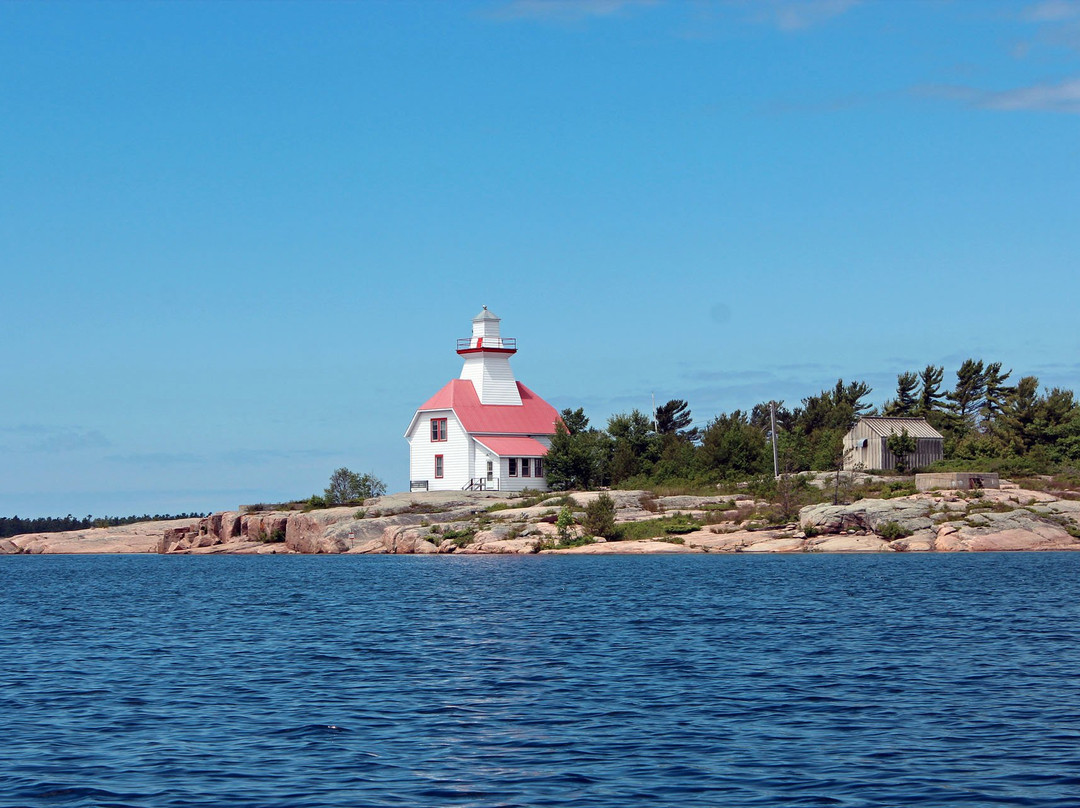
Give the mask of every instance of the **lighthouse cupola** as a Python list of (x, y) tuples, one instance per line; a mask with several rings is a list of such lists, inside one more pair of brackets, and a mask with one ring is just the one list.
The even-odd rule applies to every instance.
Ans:
[(516, 353), (516, 339), (502, 337), (500, 331), (500, 318), (485, 307), (472, 321), (472, 334), (470, 338), (458, 340), (457, 353), (465, 359), (460, 378), (472, 381), (480, 402), (486, 404), (522, 405), (520, 393), (509, 362), (509, 357)]

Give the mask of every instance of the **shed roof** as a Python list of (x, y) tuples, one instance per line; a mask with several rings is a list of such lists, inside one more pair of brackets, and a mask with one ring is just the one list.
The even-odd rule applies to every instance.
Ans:
[(470, 434), (553, 435), (560, 414), (553, 407), (519, 382), (516, 382), (522, 405), (505, 405), (481, 404), (472, 381), (467, 379), (454, 379), (448, 383), (418, 409), (417, 414), (430, 410), (453, 410), (465, 430)]
[(548, 451), (546, 446), (533, 438), (525, 437), (512, 437), (480, 436), (475, 439), (499, 457), (544, 457)]
[(892, 434), (898, 434), (905, 429), (910, 436), (916, 438), (943, 438), (943, 436), (928, 423), (925, 418), (917, 417), (862, 416), (856, 426), (863, 425), (875, 434), (886, 437)]

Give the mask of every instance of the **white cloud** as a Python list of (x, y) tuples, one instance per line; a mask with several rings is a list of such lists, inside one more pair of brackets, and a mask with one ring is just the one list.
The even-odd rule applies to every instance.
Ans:
[(775, 23), (783, 31), (794, 31), (806, 29), (845, 13), (860, 4), (863, 0), (783, 0), (766, 4), (764, 15)]
[(1043, 0), (1028, 8), (1022, 16), (1026, 19), (1037, 22), (1057, 22), (1075, 19), (1080, 19), (1080, 2), (1076, 0)]
[(991, 91), (968, 87), (947, 86), (919, 88), (918, 93), (957, 101), (980, 108), (1005, 111), (1044, 111), (1080, 114), (1080, 76), (1054, 84), (1045, 83), (1001, 91)]
[(654, 5), (657, 0), (511, 0), (493, 12), (492, 16), (501, 19), (518, 19), (560, 22), (575, 22), (594, 17), (610, 17), (636, 7)]

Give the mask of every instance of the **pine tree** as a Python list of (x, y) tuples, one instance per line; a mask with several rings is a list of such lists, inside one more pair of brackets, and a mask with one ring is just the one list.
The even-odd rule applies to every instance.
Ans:
[(1014, 391), (1013, 387), (1007, 386), (1003, 383), (1010, 377), (1012, 371), (1001, 372), (1002, 362), (995, 362), (987, 365), (983, 374), (984, 394), (983, 402), (980, 412), (982, 418), (988, 429), (1003, 410)]
[(919, 375), (921, 386), (916, 412), (921, 416), (925, 417), (932, 412), (939, 409), (942, 403), (941, 388), (943, 377), (944, 367), (928, 365)]
[(915, 413), (918, 402), (916, 391), (918, 387), (919, 377), (915, 372), (905, 372), (898, 375), (897, 398), (885, 405), (885, 416), (910, 416)]
[(957, 382), (954, 390), (947, 393), (950, 409), (957, 417), (963, 429), (968, 429), (974, 426), (974, 419), (980, 408), (984, 398), (985, 384), (983, 362), (974, 360), (969, 358), (963, 362), (957, 373)]

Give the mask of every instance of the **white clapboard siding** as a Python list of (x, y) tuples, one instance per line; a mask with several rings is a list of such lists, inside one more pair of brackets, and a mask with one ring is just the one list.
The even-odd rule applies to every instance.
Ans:
[[(428, 480), (428, 490), (461, 490), (469, 481), (471, 472), (469, 445), (471, 441), (451, 409), (424, 412), (420, 414), (409, 436), (410, 450), (410, 481)], [(431, 441), (431, 418), (447, 418), (447, 441)], [(435, 478), (435, 456), (439, 454), (443, 455), (444, 475), (441, 479)]]
[(472, 381), (481, 404), (512, 405), (522, 405), (520, 394), (509, 361), (509, 356), (484, 352), (466, 355), (461, 373), (459, 378)]

